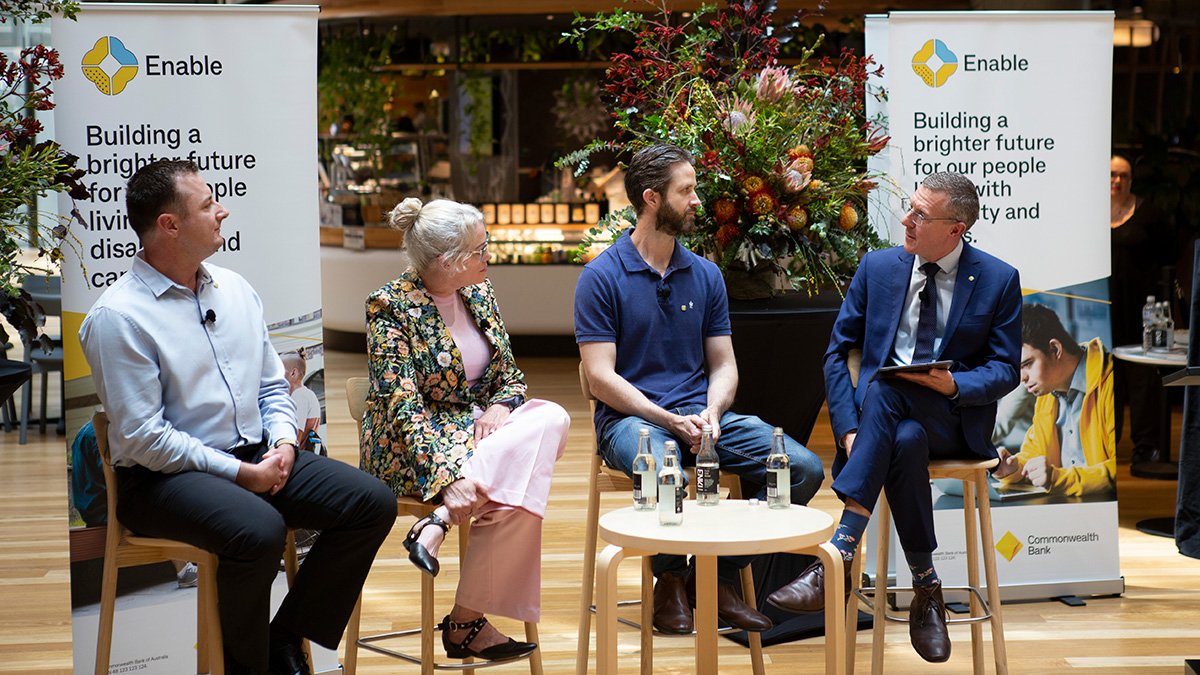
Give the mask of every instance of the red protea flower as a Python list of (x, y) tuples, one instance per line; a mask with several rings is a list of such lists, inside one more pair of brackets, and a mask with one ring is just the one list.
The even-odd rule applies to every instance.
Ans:
[(764, 189), (751, 195), (749, 201), (749, 207), (750, 211), (758, 215), (767, 215), (775, 213), (778, 209), (779, 203), (775, 195), (768, 190)]

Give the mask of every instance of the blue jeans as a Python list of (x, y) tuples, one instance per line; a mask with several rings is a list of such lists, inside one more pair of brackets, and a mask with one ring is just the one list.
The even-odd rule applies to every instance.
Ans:
[[(766, 499), (766, 461), (771, 449), (773, 428), (755, 416), (726, 412), (721, 418), (719, 435), (715, 445), (721, 469), (742, 477), (743, 497)], [(687, 448), (685, 443), (663, 428), (637, 417), (630, 416), (609, 423), (598, 438), (598, 449), (606, 464), (631, 476), (633, 460), (637, 452), (639, 430), (644, 427), (650, 431), (651, 451), (659, 468), (663, 465), (663, 447), (666, 440), (673, 440), (680, 445), (680, 461), (685, 466), (695, 465), (695, 456)], [(784, 435), (785, 449), (790, 459), (792, 503), (803, 505), (809, 501), (819, 488), (824, 478), (824, 470), (818, 457), (799, 443)], [(721, 584), (737, 585), (739, 570), (749, 564), (756, 556), (738, 556), (718, 558), (718, 577)], [(681, 577), (688, 570), (688, 562), (684, 556), (657, 555), (652, 558), (653, 573), (658, 576), (666, 571)], [(696, 405), (677, 408), (669, 412), (681, 415), (698, 414), (704, 407)]]

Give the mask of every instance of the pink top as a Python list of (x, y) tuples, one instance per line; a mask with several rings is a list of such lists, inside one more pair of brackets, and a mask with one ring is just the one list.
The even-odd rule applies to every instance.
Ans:
[(468, 384), (473, 387), (480, 381), (492, 357), (492, 347), (466, 308), (460, 295), (456, 293), (449, 296), (430, 294), (455, 344), (461, 353)]

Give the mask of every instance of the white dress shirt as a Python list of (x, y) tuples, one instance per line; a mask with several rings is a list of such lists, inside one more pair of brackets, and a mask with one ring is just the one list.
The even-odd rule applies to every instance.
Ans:
[[(902, 312), (893, 348), (893, 365), (911, 365), (916, 343), (916, 333), (920, 312), (920, 301), (918, 295), (926, 287), (927, 277), (921, 267), (929, 261), (917, 255), (914, 261), (904, 305), (906, 309)], [(957, 271), (963, 248), (961, 238), (957, 246), (949, 253), (936, 262), (940, 269), (935, 279), (935, 286), (938, 296), (937, 324), (933, 352), (935, 360), (940, 348), (945, 329), (945, 324), (953, 298)]]
[[(241, 462), (227, 451), (235, 447), (260, 442), (296, 439), (295, 408), (281, 362), (267, 335), (260, 298), (240, 275), (215, 265), (201, 264), (196, 293), (175, 283), (149, 265), (139, 251), (129, 272), (112, 285), (90, 310), (81, 327), (79, 336), (100, 397), (110, 419), (109, 437), (114, 466), (140, 465), (160, 473), (203, 471), (234, 480)], [(211, 311), (216, 320), (202, 320)]]

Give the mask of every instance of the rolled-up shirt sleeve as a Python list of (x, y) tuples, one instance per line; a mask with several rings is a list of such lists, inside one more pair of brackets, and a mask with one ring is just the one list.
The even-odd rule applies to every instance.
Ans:
[[(141, 465), (151, 470), (166, 473), (201, 471), (234, 480), (240, 467), (240, 461), (226, 452), (205, 446), (200, 440), (176, 428), (165, 418), (160, 379), (161, 373), (158, 348), (130, 319), (111, 307), (96, 307), (86, 318), (80, 330), (81, 344), (92, 372), (98, 395), (112, 423), (109, 434), (114, 464), (120, 466)], [(282, 369), (276, 356), (274, 360), (280, 371), (278, 379), (282, 381)]]

